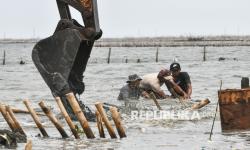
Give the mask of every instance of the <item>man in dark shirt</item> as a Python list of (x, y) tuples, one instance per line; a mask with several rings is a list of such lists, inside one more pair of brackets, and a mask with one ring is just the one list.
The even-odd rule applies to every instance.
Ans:
[[(172, 74), (172, 78), (167, 78), (165, 83), (172, 95), (176, 96), (180, 96), (184, 98), (185, 99), (190, 99), (191, 97), (192, 91), (192, 87), (190, 78), (188, 73), (186, 72), (181, 72), (181, 69), (180, 64), (175, 62), (170, 65), (170, 70)], [(173, 90), (170, 90), (171, 89)]]

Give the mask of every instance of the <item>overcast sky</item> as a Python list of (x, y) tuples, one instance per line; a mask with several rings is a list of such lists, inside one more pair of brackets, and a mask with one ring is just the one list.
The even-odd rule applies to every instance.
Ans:
[[(177, 36), (182, 35), (186, 36), (191, 35), (250, 35), (250, 0), (98, 0), (100, 26), (104, 32), (103, 37), (120, 37), (159, 36)], [(39, 37), (41, 38), (49, 36), (53, 33), (59, 19), (59, 15), (56, 4), (56, 0), (0, 0), (1, 3), (0, 8), (0, 38), (28, 38)], [(78, 12), (73, 12), (72, 16), (76, 19), (81, 20), (80, 16)]]

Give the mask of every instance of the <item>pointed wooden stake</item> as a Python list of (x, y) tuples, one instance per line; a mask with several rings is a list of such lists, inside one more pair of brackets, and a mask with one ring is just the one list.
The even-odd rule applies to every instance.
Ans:
[(112, 139), (113, 138), (117, 138), (117, 137), (114, 130), (111, 125), (103, 108), (103, 104), (99, 102), (95, 104), (96, 107), (101, 116), (104, 123)]
[(30, 104), (29, 100), (24, 100), (23, 102), (29, 111), (33, 119), (40, 131), (44, 137), (49, 137), (46, 131), (41, 123), (39, 118), (34, 110), (30, 105)]
[(18, 121), (15, 116), (11, 108), (9, 107), (11, 106), (6, 106), (6, 109), (14, 123), (15, 123), (15, 125), (17, 128), (17, 132), (22, 133), (20, 134), (26, 135), (23, 129)]
[(68, 135), (67, 134), (63, 128), (61, 124), (58, 120), (53, 114), (50, 109), (45, 106), (44, 101), (41, 101), (39, 104), (39, 105), (43, 111), (47, 116), (50, 120), (55, 126), (59, 132), (61, 134), (62, 138), (68, 138)]
[(91, 138), (95, 138), (95, 137), (90, 127), (89, 128), (89, 124), (80, 107), (73, 93), (69, 93), (65, 95), (67, 96), (66, 97), (72, 108), (74, 113), (77, 117), (87, 137), (88, 138), (93, 139)]
[(112, 113), (112, 117), (116, 126), (118, 133), (120, 137), (121, 138), (127, 137), (126, 136), (125, 131), (123, 126), (122, 125), (121, 117), (120, 116), (119, 112), (118, 112), (116, 107), (110, 107), (110, 112)]
[(205, 106), (210, 103), (209, 99), (204, 99), (206, 100), (201, 100), (199, 103), (193, 104), (191, 108), (192, 110), (196, 110), (201, 108)]
[(103, 126), (102, 119), (99, 112), (96, 110), (95, 114), (96, 112), (97, 125), (100, 137), (103, 138), (105, 138), (105, 135)]
[(15, 132), (17, 128), (15, 125), (15, 124), (8, 112), (6, 110), (5, 106), (2, 104), (0, 104), (0, 110), (2, 114), (2, 115), (6, 121), (12, 131)]
[(76, 130), (75, 126), (72, 121), (65, 108), (64, 105), (63, 105), (61, 100), (60, 97), (57, 97), (55, 98), (58, 105), (60, 109), (62, 114), (63, 114), (64, 117), (72, 132), (76, 139), (80, 139), (80, 138), (77, 131)]
[(29, 139), (25, 146), (25, 150), (32, 150), (32, 141), (30, 140)]
[(153, 99), (154, 102), (159, 110), (163, 110), (162, 109), (157, 100), (153, 92), (152, 91), (149, 95), (151, 99)]

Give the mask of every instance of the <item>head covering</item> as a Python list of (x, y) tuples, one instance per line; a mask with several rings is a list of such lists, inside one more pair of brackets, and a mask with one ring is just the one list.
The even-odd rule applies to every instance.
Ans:
[(175, 62), (170, 65), (170, 70), (173, 71), (181, 70), (180, 64)]
[(129, 75), (128, 78), (127, 83), (139, 80), (143, 80), (136, 74), (132, 74), (134, 75)]

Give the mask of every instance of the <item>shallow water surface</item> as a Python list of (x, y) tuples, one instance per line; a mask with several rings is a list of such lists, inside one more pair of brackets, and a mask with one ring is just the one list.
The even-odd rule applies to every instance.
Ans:
[[(240, 81), (243, 76), (250, 76), (249, 70), (250, 66), (249, 60), (250, 52), (250, 47), (207, 47), (207, 61), (203, 63), (203, 48), (183, 47), (178, 48), (162, 47), (159, 50), (159, 62), (155, 63), (156, 48), (112, 48), (110, 65), (106, 63), (108, 52), (108, 48), (94, 48), (89, 61), (84, 77), (84, 81), (86, 85), (86, 90), (80, 99), (94, 110), (94, 103), (98, 101), (111, 103), (121, 105), (116, 99), (120, 88), (124, 85), (128, 75), (136, 73), (141, 76), (148, 73), (157, 72), (163, 67), (168, 67), (172, 61), (173, 57), (177, 57), (182, 66), (182, 70), (189, 72), (192, 81), (193, 89), (192, 99), (199, 99), (210, 98), (211, 104), (198, 112), (205, 115), (198, 120), (161, 119), (163, 120), (132, 120), (128, 117), (124, 119), (127, 137), (123, 139), (110, 139), (106, 131), (107, 138), (90, 140), (85, 137), (80, 140), (74, 140), (74, 138), (62, 139), (60, 135), (46, 117), (42, 117), (42, 121), (51, 138), (45, 138), (35, 136), (39, 133), (32, 119), (29, 115), (18, 114), (17, 116), (28, 136), (33, 142), (33, 149), (94, 149), (98, 150), (115, 149), (145, 149), (143, 150), (169, 149), (250, 149), (250, 132), (221, 133), (219, 117), (216, 119), (212, 141), (208, 140), (216, 105), (217, 99), (217, 91), (219, 88), (220, 80), (223, 80), (223, 89), (228, 88), (240, 88)], [(0, 65), (0, 97), (1, 103), (7, 104), (19, 108), (26, 109), (21, 100), (26, 98), (30, 99), (33, 107), (38, 108), (38, 102), (46, 99), (46, 103), (54, 108), (53, 112), (58, 113), (59, 111), (55, 102), (52, 97), (48, 88), (33, 64), (31, 60), (31, 52), (33, 44), (25, 43), (23, 44), (0, 44), (0, 59), (4, 49), (6, 52), (6, 66)], [(166, 109), (171, 105), (178, 107), (181, 103), (175, 103), (161, 101), (160, 104)], [(0, 124), (1, 128), (8, 128), (1, 115), (0, 118)], [(97, 128), (95, 123), (90, 123), (95, 135), (98, 136)], [(147, 100), (145, 105), (151, 105), (153, 110), (157, 110), (153, 103)], [(65, 122), (61, 120), (68, 134), (71, 134)], [(26, 65), (18, 65), (21, 58), (26, 61)], [(225, 57), (226, 61), (218, 61), (218, 57)], [(19, 143), (17, 149), (23, 149), (24, 145)], [(128, 58), (128, 63), (124, 62)], [(140, 58), (140, 63), (136, 62)]]

